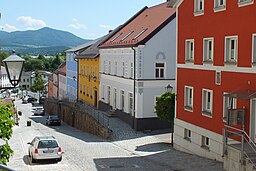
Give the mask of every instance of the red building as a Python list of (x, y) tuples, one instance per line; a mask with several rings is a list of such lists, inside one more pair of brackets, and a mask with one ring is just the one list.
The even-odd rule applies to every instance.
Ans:
[[(174, 143), (175, 148), (220, 161), (224, 161), (223, 130), (226, 124), (228, 125), (227, 118), (228, 113), (232, 114), (230, 108), (242, 110), (234, 110), (232, 116), (244, 115), (245, 118), (244, 129), (253, 142), (256, 138), (256, 121), (255, 117), (256, 109), (256, 27), (256, 3), (252, 0), (178, 0), (175, 5), (177, 10), (177, 98)], [(234, 119), (228, 124), (242, 130), (242, 125), (239, 121), (239, 117), (232, 118), (230, 114), (229, 119)], [(240, 141), (242, 138), (234, 137), (233, 139)]]

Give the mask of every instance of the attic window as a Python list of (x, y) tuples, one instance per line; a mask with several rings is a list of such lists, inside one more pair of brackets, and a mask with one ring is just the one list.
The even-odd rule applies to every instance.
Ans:
[(144, 29), (133, 38), (134, 41), (136, 39), (143, 34), (147, 29), (148, 28)]
[(114, 37), (110, 42), (113, 42), (114, 41), (124, 33), (120, 33)]
[(130, 32), (124, 36), (121, 40), (122, 42), (124, 40), (134, 32), (135, 31), (132, 31)]

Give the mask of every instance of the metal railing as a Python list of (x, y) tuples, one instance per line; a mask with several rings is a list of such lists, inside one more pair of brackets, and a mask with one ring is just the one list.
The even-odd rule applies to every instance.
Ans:
[(231, 146), (233, 145), (228, 143), (228, 138), (232, 136), (240, 136), (241, 138), (241, 149), (240, 147), (241, 155), (241, 162), (244, 162), (245, 156), (247, 160), (248, 159), (253, 166), (254, 167), (256, 167), (255, 163), (253, 162), (251, 157), (245, 149), (245, 142), (247, 145), (247, 147), (249, 147), (250, 154), (253, 153), (253, 155), (256, 159), (256, 144), (254, 142), (247, 133), (243, 130), (227, 125), (225, 125), (224, 132), (224, 153), (226, 150), (226, 146)]

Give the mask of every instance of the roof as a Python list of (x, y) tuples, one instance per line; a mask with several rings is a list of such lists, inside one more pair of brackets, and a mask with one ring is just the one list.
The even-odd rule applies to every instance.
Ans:
[(243, 100), (247, 100), (251, 99), (256, 98), (256, 90), (251, 90), (247, 89), (245, 90), (239, 90), (225, 94), (222, 96), (230, 97)]
[(63, 63), (59, 66), (57, 70), (54, 71), (54, 73), (59, 74), (66, 76), (66, 62)]
[(108, 39), (116, 33), (122, 26), (121, 25), (106, 35), (97, 39), (97, 41), (89, 47), (83, 51), (78, 55), (77, 56), (76, 58), (80, 59), (81, 58), (96, 58), (99, 54), (99, 50), (98, 46)]
[(176, 17), (175, 8), (172, 8), (168, 7), (169, 2), (166, 2), (149, 8), (145, 7), (123, 25), (122, 28), (100, 46), (100, 48), (113, 47), (132, 46), (136, 46), (141, 44), (143, 45), (144, 44), (157, 33), (165, 26)]
[(69, 52), (77, 52), (77, 51), (85, 49), (95, 43), (97, 40), (94, 40), (90, 41), (81, 45), (74, 47), (65, 51), (66, 53)]

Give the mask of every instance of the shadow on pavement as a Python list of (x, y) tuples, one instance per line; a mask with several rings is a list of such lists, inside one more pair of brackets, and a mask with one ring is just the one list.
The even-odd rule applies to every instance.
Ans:
[(36, 163), (32, 163), (31, 160), (31, 159), (28, 155), (24, 155), (23, 158), (24, 163), (27, 165), (40, 165), (55, 164), (56, 163), (57, 165), (58, 161), (53, 159), (54, 160), (37, 160)]
[(135, 150), (136, 151), (152, 152), (155, 152), (169, 150), (171, 146), (171, 144), (170, 143), (166, 143), (162, 142), (164, 143), (153, 143), (140, 146), (137, 146)]
[(203, 158), (193, 155), (177, 151), (171, 148), (168, 149), (170, 150), (147, 156), (139, 156), (137, 155), (133, 157), (124, 157), (102, 158), (98, 158), (93, 160), (98, 171), (113, 170), (122, 170), (127, 171), (125, 170), (134, 171), (142, 170), (151, 171), (161, 170), (168, 171), (197, 171), (201, 170), (214, 171), (224, 171), (222, 163), (216, 161)]

